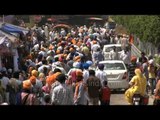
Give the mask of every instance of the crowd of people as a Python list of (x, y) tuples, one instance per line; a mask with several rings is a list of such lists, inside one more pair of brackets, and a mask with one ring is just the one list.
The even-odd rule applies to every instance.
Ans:
[[(105, 59), (102, 50), (104, 45), (111, 44), (122, 44), (123, 47), (128, 43), (128, 37), (126, 36), (116, 34), (114, 30), (106, 28), (102, 26), (96, 26), (95, 24), (88, 27), (86, 25), (80, 26), (72, 26), (72, 29), (64, 28), (53, 29), (53, 25), (45, 24), (44, 26), (35, 26), (31, 28), (24, 38), (25, 40), (21, 42), (20, 50), (18, 51), (19, 55), (19, 71), (14, 71), (10, 68), (6, 68), (4, 64), (1, 69), (0, 76), (0, 103), (3, 104), (5, 103), (9, 105), (109, 105), (111, 92), (107, 84), (107, 75), (104, 71), (104, 64), (97, 64)], [(151, 57), (149, 61), (145, 56), (141, 57), (137, 63), (137, 58), (132, 57), (130, 62), (130, 56), (129, 51), (124, 47), (123, 52), (120, 59), (123, 60), (128, 67), (130, 73), (130, 79), (135, 75), (134, 72), (135, 68), (139, 68), (144, 73), (147, 80), (151, 86), (152, 95), (154, 92), (156, 81), (156, 76), (160, 76), (159, 72), (157, 73)], [(117, 52), (115, 51), (110, 53)], [(160, 87), (156, 87), (157, 89)]]
[[(0, 72), (1, 85), (1, 103), (7, 102), (10, 105), (17, 105), (21, 104), (30, 105), (49, 105), (47, 104), (56, 105), (83, 105), (92, 104), (96, 105), (100, 104), (99, 101), (103, 101), (102, 104), (109, 104), (110, 97), (104, 94), (110, 94), (106, 83), (107, 79), (106, 73), (103, 72), (104, 66), (99, 66), (99, 71), (95, 72), (95, 68), (98, 66), (98, 62), (104, 60), (102, 52), (103, 45), (111, 43), (111, 39), (114, 35), (113, 31), (104, 28), (99, 26), (93, 26), (87, 27), (86, 25), (82, 26), (74, 26), (70, 29), (63, 28), (53, 29), (53, 26), (46, 24), (41, 27), (35, 25), (33, 28), (31, 28), (21, 42), (18, 53), (19, 53), (19, 71), (13, 71), (11, 68), (7, 69), (4, 64)], [(101, 98), (99, 97), (101, 94)]]
[(146, 57), (145, 53), (143, 51), (141, 54), (141, 57), (137, 59), (136, 57), (132, 57), (131, 60), (131, 64), (129, 66), (129, 73), (130, 71), (129, 78), (130, 82), (129, 83), (130, 87), (125, 93), (125, 97), (130, 104), (132, 104), (133, 100), (132, 98), (135, 93), (139, 93), (142, 97), (146, 97), (149, 98), (149, 95), (153, 96), (154, 101), (153, 104), (156, 105), (158, 104), (159, 98), (159, 89), (160, 71), (160, 66), (155, 63), (155, 60), (153, 56)]

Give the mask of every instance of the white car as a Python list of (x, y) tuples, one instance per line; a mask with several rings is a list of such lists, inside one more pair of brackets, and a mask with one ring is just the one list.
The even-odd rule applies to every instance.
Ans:
[(117, 53), (118, 51), (118, 55), (119, 57), (122, 51), (122, 47), (121, 44), (107, 44), (109, 45), (104, 45), (103, 49), (103, 53), (105, 60), (109, 60), (110, 58), (109, 57), (110, 51), (114, 50), (113, 49), (113, 47), (116, 47)]
[(128, 88), (129, 87), (129, 83), (128, 74), (127, 68), (123, 61), (119, 60), (109, 60), (105, 61), (102, 61), (98, 63), (100, 64), (104, 64), (104, 71), (107, 73), (108, 85), (110, 89), (124, 89), (124, 90)]

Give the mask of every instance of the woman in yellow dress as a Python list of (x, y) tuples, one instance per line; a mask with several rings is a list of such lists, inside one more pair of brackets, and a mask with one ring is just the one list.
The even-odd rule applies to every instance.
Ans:
[(137, 93), (141, 95), (142, 96), (144, 96), (146, 92), (146, 88), (147, 82), (146, 78), (142, 73), (140, 69), (135, 69), (135, 75), (131, 80), (129, 83), (130, 87), (131, 86), (125, 93), (125, 99), (130, 103), (128, 104), (132, 104), (132, 98), (135, 93)]

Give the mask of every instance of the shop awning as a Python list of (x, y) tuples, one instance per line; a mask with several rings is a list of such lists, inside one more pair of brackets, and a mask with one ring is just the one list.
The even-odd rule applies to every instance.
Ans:
[(12, 24), (4, 23), (5, 24), (1, 24), (0, 30), (5, 31), (3, 32), (8, 32), (12, 34), (13, 33), (26, 34), (27, 34), (29, 30), (25, 29), (25, 28), (13, 25)]
[(12, 40), (10, 41), (14, 43), (16, 41), (14, 40), (18, 38), (17, 37), (13, 35), (7, 33), (1, 30), (0, 31), (0, 37), (2, 38), (6, 37), (10, 40)]

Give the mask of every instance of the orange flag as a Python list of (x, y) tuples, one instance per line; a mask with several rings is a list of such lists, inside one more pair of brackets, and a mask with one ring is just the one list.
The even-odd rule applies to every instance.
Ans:
[(130, 45), (131, 44), (135, 43), (134, 42), (134, 38), (131, 34), (129, 40)]

